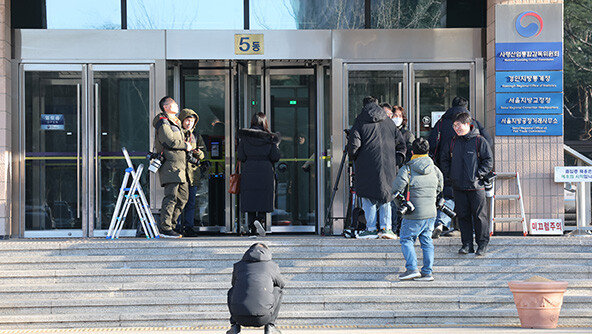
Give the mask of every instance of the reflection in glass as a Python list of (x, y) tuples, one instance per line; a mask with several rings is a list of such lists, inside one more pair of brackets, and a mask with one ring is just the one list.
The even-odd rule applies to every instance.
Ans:
[(45, 0), (46, 10), (47, 29), (121, 29), (121, 0), (103, 0), (99, 1), (81, 0)]
[(243, 29), (243, 0), (228, 0), (206, 1), (184, 0), (167, 1), (157, 0), (127, 0), (127, 17), (128, 29)]
[[(98, 141), (98, 166), (99, 178), (98, 182), (99, 206), (95, 229), (108, 229), (115, 206), (127, 165), (121, 151), (121, 147), (126, 147), (136, 168), (141, 162), (146, 166), (146, 156), (149, 146), (150, 115), (149, 110), (149, 71), (134, 72), (96, 71), (94, 75), (94, 89), (98, 91), (98, 132), (95, 137)], [(136, 210), (129, 210), (123, 229), (136, 229), (138, 221)], [(146, 194), (149, 188), (148, 182), (149, 173), (145, 170), (140, 181), (143, 190)]]
[(277, 226), (290, 226), (303, 225), (314, 226), (316, 222), (316, 133), (315, 81), (313, 75), (271, 75), (271, 131), (281, 133), (281, 141), (279, 147), (281, 159), (276, 165), (276, 209), (272, 215), (272, 225)]
[(80, 186), (77, 181), (77, 153), (79, 148), (78, 113), (80, 107), (78, 97), (81, 81), (81, 72), (25, 72), (25, 79), (25, 185), (25, 230), (81, 229), (81, 216), (79, 212), (80, 198), (78, 197)]
[(357, 116), (360, 112), (363, 106), (363, 99), (367, 96), (372, 96), (378, 99), (379, 103), (387, 102), (392, 105), (402, 105), (403, 71), (350, 71), (348, 79), (348, 95), (349, 125), (352, 126)]
[(182, 91), (184, 95), (181, 108), (189, 108), (195, 111), (199, 117), (195, 134), (203, 136), (206, 146), (205, 150), (206, 157), (205, 161), (210, 163), (209, 173), (204, 173), (204, 177), (200, 179), (197, 192), (195, 219), (195, 227), (225, 226), (225, 171), (224, 166), (225, 144), (225, 107), (226, 91), (225, 75), (208, 75), (198, 74), (198, 70), (183, 70), (182, 72)]
[(371, 0), (371, 27), (374, 29), (406, 29), (429, 28), (446, 28), (446, 0)]
[(470, 100), (469, 89), (469, 70), (421, 70), (415, 72), (415, 82), (420, 84), (420, 113), (419, 117), (420, 123), (420, 136), (427, 138), (432, 128), (432, 119), (442, 114), (450, 107), (455, 96), (460, 96)]
[(364, 0), (342, 0), (338, 1), (328, 0), (250, 0), (250, 29), (360, 29), (364, 27)]

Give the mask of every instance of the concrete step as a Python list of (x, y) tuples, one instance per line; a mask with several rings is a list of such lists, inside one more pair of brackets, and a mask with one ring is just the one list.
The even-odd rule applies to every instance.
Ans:
[[(50, 299), (91, 299), (132, 298), (143, 297), (166, 298), (173, 296), (191, 297), (224, 295), (231, 285), (228, 281), (222, 282), (177, 282), (173, 283), (155, 282), (147, 283), (143, 282), (133, 283), (64, 283), (44, 285), (2, 285), (0, 292), (0, 300), (19, 299), (23, 300)], [(286, 294), (309, 295), (395, 295), (399, 296), (432, 295), (450, 296), (467, 295), (510, 295), (509, 289), (506, 281), (477, 281), (473, 282), (453, 281), (413, 282), (364, 281), (334, 282), (312, 281), (303, 282), (289, 281), (286, 287)], [(569, 280), (567, 295), (573, 295), (592, 296), (592, 280), (581, 281), (577, 280)]]
[[(241, 254), (228, 255), (224, 254), (192, 254), (184, 256), (176, 255), (82, 256), (51, 256), (3, 257), (0, 261), (0, 270), (43, 269), (117, 268), (188, 268), (209, 267), (213, 266), (225, 268), (230, 267), (241, 258)], [(592, 253), (524, 253), (488, 254), (482, 258), (477, 258), (473, 255), (460, 255), (456, 253), (445, 253), (438, 251), (435, 255), (435, 264), (440, 265), (470, 266), (495, 265), (511, 266), (532, 265), (550, 266), (567, 264), (585, 266), (592, 266)], [(404, 261), (401, 253), (301, 253), (279, 254), (273, 257), (280, 267), (352, 266), (387, 266), (392, 267), (400, 265)]]
[[(402, 324), (437, 324), (444, 325), (466, 324), (519, 325), (516, 309), (481, 309), (479, 310), (439, 310), (435, 311), (415, 310), (356, 310), (322, 311), (291, 311), (281, 312), (276, 324), (285, 325), (346, 325), (373, 326)], [(106, 313), (92, 314), (86, 313), (66, 314), (7, 316), (0, 316), (0, 323), (3, 329), (17, 328), (21, 329), (45, 327), (45, 328), (139, 327), (153, 326), (162, 327), (197, 326), (223, 326), (228, 325), (228, 312), (182, 312), (177, 313)], [(587, 308), (562, 311), (559, 320), (559, 326), (578, 326), (583, 327), (592, 325), (592, 310)]]
[[(283, 299), (282, 311), (328, 311), (351, 310), (393, 310), (397, 311), (414, 309), (435, 310), (477, 310), (481, 309), (500, 310), (514, 309), (514, 303), (512, 295), (495, 295), (483, 296), (461, 295), (419, 295), (415, 296), (395, 295), (300, 295), (286, 294)], [(104, 313), (124, 313), (128, 312), (143, 313), (213, 312), (227, 312), (226, 298), (225, 293), (217, 296), (185, 296), (162, 298), (150, 298), (142, 297), (130, 298), (72, 299), (5, 300), (0, 301), (0, 314), (7, 315), (47, 314)], [(592, 301), (592, 296), (565, 296), (562, 310), (580, 309), (588, 307)]]

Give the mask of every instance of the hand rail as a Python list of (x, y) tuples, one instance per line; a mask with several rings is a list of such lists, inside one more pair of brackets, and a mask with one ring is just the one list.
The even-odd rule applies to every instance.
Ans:
[(590, 159), (582, 154), (571, 147), (567, 145), (564, 144), (564, 152), (589, 166), (592, 166), (592, 159)]
[[(564, 227), (564, 230), (574, 230), (569, 235), (576, 235), (589, 236), (592, 229), (590, 225), (591, 215), (591, 192), (590, 183), (578, 182), (576, 186), (576, 219), (577, 223), (575, 228), (571, 227)], [(592, 160), (582, 154), (569, 146), (564, 144), (564, 152), (577, 159), (577, 161), (587, 166), (592, 166)]]

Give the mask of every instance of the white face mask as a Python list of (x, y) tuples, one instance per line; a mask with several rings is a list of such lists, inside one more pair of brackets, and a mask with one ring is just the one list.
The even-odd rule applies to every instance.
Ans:
[(398, 128), (399, 127), (402, 125), (403, 119), (400, 117), (394, 117), (393, 119), (392, 117), (392, 120), (395, 124)]

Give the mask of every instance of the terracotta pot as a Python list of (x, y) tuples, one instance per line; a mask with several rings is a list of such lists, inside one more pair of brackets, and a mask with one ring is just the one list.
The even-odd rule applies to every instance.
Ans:
[(509, 287), (513, 294), (520, 321), (523, 328), (533, 328), (548, 329), (557, 327), (560, 310), (563, 302), (563, 296), (569, 283), (565, 282), (550, 281), (544, 282), (512, 281), (508, 283)]

